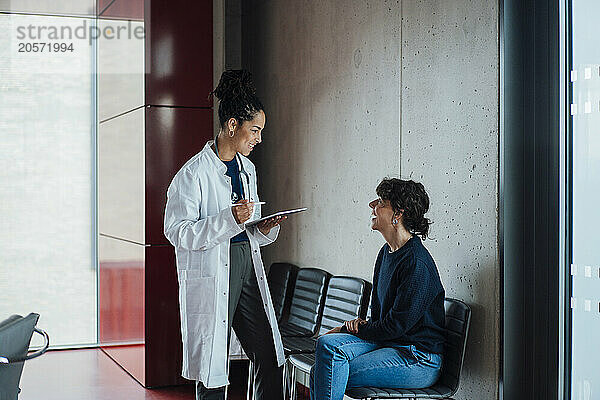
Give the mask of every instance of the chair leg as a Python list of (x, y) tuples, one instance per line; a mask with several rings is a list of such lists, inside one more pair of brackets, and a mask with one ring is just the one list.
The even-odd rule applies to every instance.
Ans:
[(288, 400), (289, 398), (288, 393), (289, 387), (288, 383), (289, 379), (288, 374), (288, 370), (287, 359), (286, 359), (283, 366), (283, 390), (284, 400)]
[(254, 392), (253, 388), (254, 384), (254, 367), (253, 362), (249, 359), (248, 374), (247, 395), (247, 400), (252, 400)]
[(297, 396), (296, 389), (296, 369), (294, 365), (290, 365), (291, 373), (291, 380), (290, 378), (291, 383), (290, 394), (291, 400), (296, 400)]
[(287, 358), (286, 359), (283, 366), (283, 392), (284, 400), (286, 400), (291, 399), (291, 395), (290, 374), (290, 366), (289, 366)]

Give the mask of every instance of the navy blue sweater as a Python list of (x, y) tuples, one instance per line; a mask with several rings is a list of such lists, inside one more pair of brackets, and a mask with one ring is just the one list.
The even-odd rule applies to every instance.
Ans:
[(413, 236), (404, 246), (392, 253), (387, 243), (383, 246), (378, 255), (374, 271), (371, 306), (371, 318), (367, 323), (359, 326), (358, 337), (368, 340), (391, 342), (403, 345), (415, 345), (421, 350), (433, 353), (442, 353), (445, 339), (445, 318), (444, 303), (445, 293), (433, 258), (417, 236)]

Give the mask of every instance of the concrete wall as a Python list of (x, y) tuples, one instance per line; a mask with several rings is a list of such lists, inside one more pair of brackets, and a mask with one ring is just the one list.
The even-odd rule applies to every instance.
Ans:
[(266, 201), (265, 212), (306, 205), (311, 211), (287, 220), (276, 244), (264, 249), (265, 264), (285, 260), (303, 266), (318, 266), (333, 273), (358, 276), (371, 280), (373, 264), (383, 240), (378, 232), (370, 232), (368, 201), (375, 197), (374, 189), (383, 176), (411, 177), (424, 183), (431, 196), (432, 240), (424, 242), (435, 258), (448, 295), (462, 299), (473, 307), (474, 315), (465, 368), (458, 399), (497, 399), (499, 310), (497, 240), (498, 91), (498, 6), (496, 1), (441, 0), (413, 1), (243, 1), (242, 64), (254, 73), (259, 93), (265, 104), (267, 120), (263, 141), (252, 156), (258, 166), (261, 197)]
[(432, 239), (427, 245), (437, 263), (448, 296), (462, 299), (473, 308), (473, 320), (459, 399), (493, 399), (497, 397), (497, 380), (499, 365), (499, 271), (497, 237), (498, 211), (498, 143), (499, 133), (498, 104), (498, 5), (496, 0), (477, 1), (459, 0), (403, 1), (402, 89), (402, 142), (401, 175), (424, 182), (431, 196)]
[(321, 267), (337, 274), (353, 274), (370, 280), (376, 253), (383, 242), (380, 234), (371, 232), (369, 201), (376, 197), (374, 190), (381, 178), (389, 174), (398, 175), (400, 166), (399, 105), (400, 11), (396, 2), (350, 1), (294, 1), (244, 2), (243, 48), (243, 62), (254, 74), (259, 93), (265, 105), (267, 118), (262, 142), (253, 156), (259, 167), (260, 196), (269, 203), (262, 209), (268, 211), (305, 206), (311, 208), (308, 213), (291, 217), (282, 232), (277, 245), (265, 250), (265, 261), (281, 260)]

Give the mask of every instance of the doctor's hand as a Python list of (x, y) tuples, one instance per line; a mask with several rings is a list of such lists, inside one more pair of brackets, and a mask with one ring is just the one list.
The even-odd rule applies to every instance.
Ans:
[(248, 200), (243, 199), (234, 204), (243, 204), (239, 206), (232, 207), (232, 212), (235, 219), (238, 224), (244, 223), (253, 215), (254, 207), (254, 203), (248, 203)]
[(288, 216), (279, 216), (277, 217), (271, 218), (267, 220), (263, 221), (258, 224), (258, 228), (263, 235), (268, 235), (271, 229), (282, 221), (288, 218), (286, 217)]
[(351, 333), (358, 333), (358, 326), (366, 323), (368, 322), (360, 318), (356, 318), (356, 319), (349, 321), (345, 321), (344, 324), (345, 325), (347, 330)]

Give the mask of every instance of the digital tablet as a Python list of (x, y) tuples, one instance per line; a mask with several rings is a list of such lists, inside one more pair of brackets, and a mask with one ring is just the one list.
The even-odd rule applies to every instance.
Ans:
[(246, 227), (255, 225), (256, 224), (261, 222), (275, 217), (289, 215), (305, 211), (308, 209), (305, 207), (303, 208), (293, 209), (291, 210), (281, 211), (259, 219), (246, 223)]

